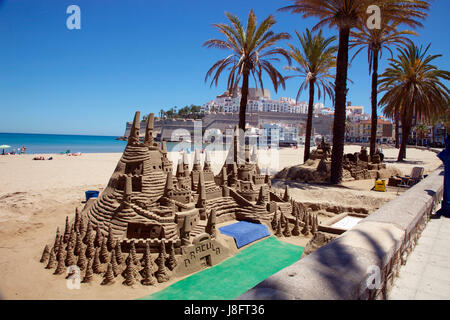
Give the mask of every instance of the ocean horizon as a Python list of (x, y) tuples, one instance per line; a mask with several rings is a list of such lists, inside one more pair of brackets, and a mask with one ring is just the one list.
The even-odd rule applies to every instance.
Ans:
[[(119, 136), (78, 135), (64, 134), (47, 134), (25, 133), (0, 133), (0, 145), (8, 145), (11, 147), (4, 150), (5, 152), (19, 151), (22, 146), (26, 146), (26, 154), (53, 154), (64, 153), (68, 151), (71, 153), (122, 153), (127, 145), (127, 141), (120, 140), (116, 140)], [(173, 151), (186, 150), (188, 153), (196, 148), (194, 144), (174, 142), (167, 142), (167, 151)], [(202, 148), (206, 146), (202, 144)], [(1, 148), (0, 153), (3, 151)]]
[(5, 149), (5, 152), (19, 151), (22, 146), (26, 146), (26, 154), (45, 154), (60, 153), (68, 151), (71, 153), (110, 153), (123, 152), (127, 142), (125, 141), (116, 140), (117, 136), (80, 135), (60, 134), (47, 134), (25, 133), (0, 133), (0, 145), (8, 145), (12, 148)]

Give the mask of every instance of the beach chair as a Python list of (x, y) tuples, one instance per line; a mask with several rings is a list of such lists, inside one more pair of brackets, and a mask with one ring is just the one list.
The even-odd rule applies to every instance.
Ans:
[(416, 184), (421, 181), (424, 177), (424, 167), (414, 167), (412, 170), (410, 175), (402, 176), (397, 176), (402, 179), (402, 180), (399, 186), (406, 187), (410, 187)]

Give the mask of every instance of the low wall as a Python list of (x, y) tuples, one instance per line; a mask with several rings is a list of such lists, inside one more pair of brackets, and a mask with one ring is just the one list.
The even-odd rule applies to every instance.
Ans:
[[(361, 221), (357, 225), (340, 236), (333, 241), (288, 267), (273, 275), (239, 297), (240, 300), (255, 299), (273, 300), (279, 299), (385, 299), (399, 270), (400, 266), (406, 262), (407, 257), (414, 247), (416, 241), (425, 227), (432, 212), (437, 209), (443, 195), (443, 169), (440, 168), (399, 197), (388, 203)], [(373, 278), (379, 280), (376, 286), (368, 285)]]

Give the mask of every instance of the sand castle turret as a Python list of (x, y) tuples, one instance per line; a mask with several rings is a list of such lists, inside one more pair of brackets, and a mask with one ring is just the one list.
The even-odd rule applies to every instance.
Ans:
[(145, 136), (144, 141), (144, 145), (149, 146), (153, 146), (154, 140), (153, 136), (154, 124), (154, 113), (150, 113), (148, 117), (147, 122)]
[(287, 219), (286, 218), (285, 228), (283, 232), (283, 235), (286, 237), (291, 237), (291, 232), (289, 227), (289, 223)]
[[(65, 271), (64, 255), (60, 254), (58, 254), (57, 257), (57, 266), (54, 272), (55, 275), (63, 274)], [(61, 249), (60, 251), (62, 251)]]
[(87, 248), (86, 246), (85, 254), (88, 259), (94, 258), (95, 254), (94, 240), (92, 235), (91, 235), (89, 240), (88, 241)]
[(97, 248), (101, 247), (103, 240), (103, 236), (99, 225), (97, 225), (96, 230), (96, 232), (94, 242), (94, 246)]
[(76, 259), (74, 253), (74, 249), (72, 245), (68, 245), (67, 248), (67, 252), (65, 262), (65, 266), (68, 267), (76, 264)]
[(181, 241), (183, 246), (186, 246), (191, 244), (190, 239), (191, 226), (190, 222), (190, 218), (187, 216), (185, 216), (183, 220), (183, 225), (180, 231), (181, 235)]
[(306, 216), (305, 220), (305, 224), (301, 232), (304, 236), (308, 236), (310, 233), (310, 227), (309, 220), (310, 220), (308, 216)]
[(134, 242), (131, 242), (130, 249), (130, 251), (129, 252), (133, 262), (135, 265), (139, 264), (139, 260), (138, 260), (135, 246)]
[(110, 225), (107, 238), (107, 249), (110, 253), (114, 248), (115, 244), (114, 236), (112, 231), (112, 227)]
[(134, 146), (138, 146), (140, 142), (140, 113), (138, 110), (135, 114), (134, 120), (131, 127), (130, 132), (128, 139), (128, 145)]

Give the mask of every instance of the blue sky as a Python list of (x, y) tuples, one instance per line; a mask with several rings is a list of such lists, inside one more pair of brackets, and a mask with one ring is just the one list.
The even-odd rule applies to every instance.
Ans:
[[(225, 11), (238, 15), (245, 22), (251, 7), (260, 20), (273, 13), (277, 20), (274, 30), (279, 32), (284, 31), (294, 34), (295, 29), (301, 32), (307, 27), (313, 27), (318, 20), (313, 18), (305, 20), (300, 16), (275, 11), (291, 2), (284, 0), (235, 0), (223, 1), (201, 0), (194, 1), (178, 0), (131, 0), (127, 1), (111, 0), (51, 0), (41, 1), (19, 0), (0, 0), (0, 132), (12, 132), (111, 135), (123, 135), (126, 121), (131, 121), (136, 110), (146, 113), (153, 112), (158, 113), (161, 108), (180, 107), (192, 104), (203, 104), (225, 90), (225, 76), (216, 88), (204, 82), (205, 73), (213, 63), (227, 54), (224, 50), (203, 48), (202, 44), (209, 39), (221, 36), (212, 26), (213, 23), (226, 22)], [(445, 55), (436, 61), (440, 68), (450, 70), (450, 43), (448, 34), (450, 30), (450, 0), (435, 0), (424, 28), (419, 30), (420, 36), (414, 40), (420, 44), (432, 43), (430, 52)], [(366, 112), (370, 112), (370, 78), (368, 74), (367, 55), (365, 51), (353, 62), (348, 75), (355, 82), (349, 85), (348, 99), (355, 105), (364, 105)], [(67, 30), (66, 25), (66, 7), (76, 3), (81, 9), (81, 30)], [(298, 86), (297, 80), (289, 80), (286, 89), (275, 94), (269, 80), (265, 82), (274, 97), (289, 96), (295, 98)], [(324, 29), (325, 35), (337, 35), (337, 30)], [(384, 54), (380, 70), (384, 69), (388, 55)], [(300, 100), (308, 100), (306, 92)]]

